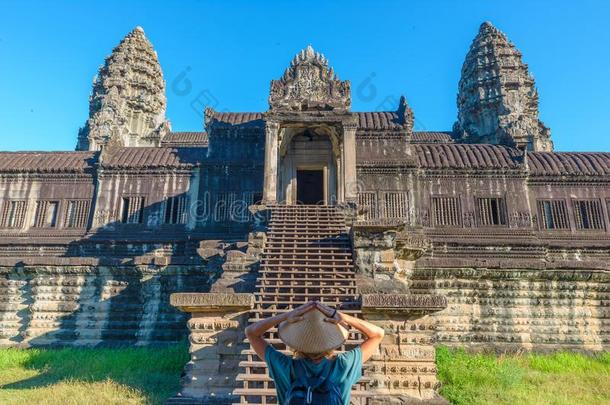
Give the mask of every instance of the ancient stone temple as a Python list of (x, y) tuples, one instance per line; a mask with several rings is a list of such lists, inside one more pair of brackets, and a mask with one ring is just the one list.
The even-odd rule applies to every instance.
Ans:
[[(185, 369), (182, 391), (170, 402), (188, 404), (275, 403), (275, 394), (265, 366), (250, 348), (242, 330), (249, 323), (315, 298), (378, 324), (387, 332), (380, 350), (364, 368), (364, 377), (353, 391), (353, 404), (397, 404), (415, 400), (438, 402), (434, 344), (505, 350), (606, 350), (610, 348), (610, 153), (553, 152), (549, 129), (539, 120), (537, 90), (518, 49), (493, 25), (484, 22), (466, 57), (458, 90), (458, 119), (452, 131), (413, 131), (414, 113), (403, 96), (392, 111), (353, 112), (349, 81), (339, 79), (325, 56), (308, 47), (296, 55), (281, 78), (272, 81), (266, 112), (219, 112), (207, 107), (202, 132), (172, 132), (165, 116), (165, 85), (157, 55), (139, 27), (129, 34), (107, 59), (94, 82), (90, 102), (90, 114), (74, 152), (0, 152), (0, 345), (11, 346), (45, 345), (170, 344), (189, 338), (191, 358)], [(342, 351), (357, 345), (363, 338), (353, 329)], [(285, 350), (273, 329), (267, 338)]]

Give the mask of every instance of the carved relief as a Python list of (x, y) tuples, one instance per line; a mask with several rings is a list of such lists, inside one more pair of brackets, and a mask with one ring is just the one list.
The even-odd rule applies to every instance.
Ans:
[(325, 56), (313, 50), (310, 45), (295, 57), (281, 79), (272, 81), (269, 98), (270, 110), (299, 110), (315, 109), (330, 110), (334, 109), (347, 110), (351, 107), (351, 94), (349, 81), (341, 81), (329, 66)]
[(431, 226), (430, 218), (429, 213), (427, 209), (420, 209), (418, 211), (414, 221), (416, 226), (420, 226), (427, 227)]
[(530, 212), (512, 212), (509, 217), (509, 226), (512, 228), (527, 228), (531, 227), (532, 223), (532, 218)]
[(466, 227), (473, 227), (476, 225), (475, 222), (475, 217), (474, 212), (470, 211), (468, 211), (463, 213), (463, 226)]

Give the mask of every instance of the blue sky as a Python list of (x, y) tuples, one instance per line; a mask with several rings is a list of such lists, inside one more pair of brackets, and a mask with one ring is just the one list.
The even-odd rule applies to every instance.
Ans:
[(270, 79), (279, 78), (294, 55), (309, 43), (326, 56), (341, 78), (352, 81), (353, 111), (394, 109), (400, 95), (405, 94), (415, 113), (416, 129), (449, 130), (456, 118), (456, 96), (461, 64), (481, 22), (488, 20), (504, 31), (522, 52), (539, 88), (541, 119), (551, 128), (556, 150), (610, 151), (610, 132), (607, 118), (610, 113), (610, 82), (608, 78), (610, 57), (610, 2), (606, 1), (348, 1), (259, 2), (249, 1), (68, 1), (0, 1), (0, 150), (73, 150), (78, 130), (86, 120), (91, 81), (103, 60), (128, 32), (140, 24), (157, 50), (167, 84), (168, 112), (174, 130), (202, 130), (202, 104), (210, 105), (218, 110), (266, 111)]

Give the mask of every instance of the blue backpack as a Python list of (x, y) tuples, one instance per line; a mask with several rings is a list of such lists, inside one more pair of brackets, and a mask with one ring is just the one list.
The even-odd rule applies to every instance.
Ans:
[(326, 374), (314, 377), (308, 377), (304, 366), (297, 361), (294, 365), (295, 379), (288, 390), (286, 397), (286, 405), (343, 405), (341, 393), (338, 386), (328, 379), (332, 367), (328, 367)]

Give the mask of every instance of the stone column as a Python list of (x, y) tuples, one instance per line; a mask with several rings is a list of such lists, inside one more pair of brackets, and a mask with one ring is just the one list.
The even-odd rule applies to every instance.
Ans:
[(273, 202), (277, 202), (278, 173), (279, 151), (279, 123), (267, 120), (265, 130), (266, 135), (265, 146), (264, 179), (263, 202), (268, 203)]
[(412, 403), (414, 399), (430, 404), (444, 404), (448, 403), (436, 392), (440, 386), (436, 376), (435, 349), (433, 345), (434, 323), (428, 314), (445, 308), (447, 304), (445, 297), (429, 295), (399, 294), (362, 294), (362, 314), (365, 319), (383, 328), (386, 333), (378, 351), (364, 367), (365, 376), (369, 378), (368, 391), (374, 393), (369, 405), (383, 405)]
[(344, 202), (356, 202), (358, 189), (357, 185), (356, 164), (356, 133), (357, 125), (350, 123), (343, 125), (344, 134), (343, 135), (343, 171), (344, 175), (343, 179), (344, 183)]
[(248, 348), (245, 338), (244, 330), (247, 325), (248, 313), (254, 303), (254, 295), (247, 293), (178, 293), (170, 295), (170, 304), (192, 314), (188, 323), (191, 360), (186, 364), (181, 393), (167, 402), (176, 404), (195, 403), (214, 405), (228, 405), (238, 400), (232, 394), (238, 372), (241, 351)]

